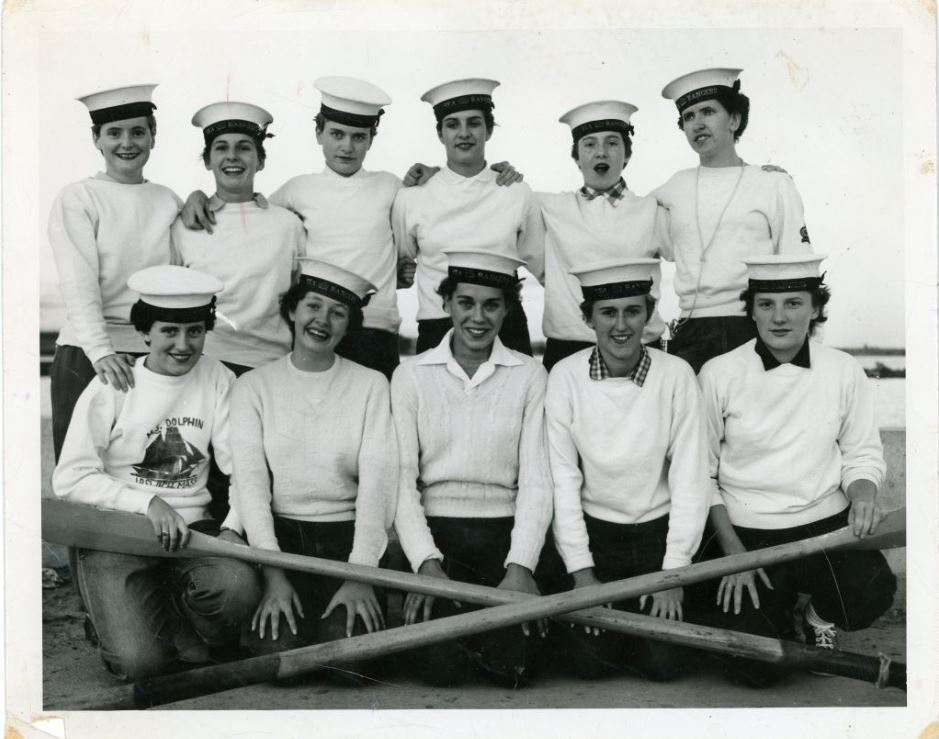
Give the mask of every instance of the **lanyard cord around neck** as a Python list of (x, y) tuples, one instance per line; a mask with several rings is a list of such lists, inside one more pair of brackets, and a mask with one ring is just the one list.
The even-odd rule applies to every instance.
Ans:
[(695, 187), (695, 218), (699, 242), (702, 247), (700, 257), (698, 274), (692, 303), (687, 315), (672, 322), (670, 332), (673, 336), (681, 326), (691, 318), (698, 298), (703, 271), (705, 253), (712, 247), (718, 233), (724, 217), (740, 186), (746, 166), (745, 162), (741, 159), (739, 175), (729, 197), (719, 215), (710, 239), (705, 245), (700, 220), (699, 204), (700, 182), (700, 164), (696, 170)]

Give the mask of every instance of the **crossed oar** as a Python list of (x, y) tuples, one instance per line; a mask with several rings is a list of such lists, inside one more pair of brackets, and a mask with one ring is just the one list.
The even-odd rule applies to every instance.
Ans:
[(831, 673), (905, 689), (905, 665), (862, 655), (832, 651), (747, 634), (592, 607), (788, 561), (823, 551), (842, 548), (886, 549), (905, 545), (905, 508), (892, 512), (882, 521), (876, 534), (859, 540), (848, 527), (816, 537), (691, 565), (547, 596), (537, 596), (464, 583), (233, 544), (193, 531), (186, 549), (166, 553), (154, 538), (151, 524), (144, 516), (98, 509), (53, 499), (42, 499), (42, 532), (44, 540), (86, 548), (149, 556), (180, 557), (225, 556), (249, 562), (351, 580), (494, 607), (436, 620), (145, 680), (68, 702), (71, 710), (130, 709), (148, 707), (243, 686), (299, 676), (336, 663), (368, 659), (555, 615), (571, 622), (784, 665), (809, 667)]

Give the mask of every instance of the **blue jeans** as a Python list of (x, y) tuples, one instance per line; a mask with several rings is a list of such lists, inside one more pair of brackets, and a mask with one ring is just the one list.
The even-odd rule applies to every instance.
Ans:
[(185, 559), (165, 559), (83, 549), (78, 551), (78, 576), (87, 608), (100, 640), (101, 657), (110, 671), (124, 679), (135, 681), (171, 671), (177, 661), (195, 661), (210, 647), (237, 646), (243, 625), (250, 619), (261, 595), (256, 571), (248, 564), (232, 559), (213, 557)]

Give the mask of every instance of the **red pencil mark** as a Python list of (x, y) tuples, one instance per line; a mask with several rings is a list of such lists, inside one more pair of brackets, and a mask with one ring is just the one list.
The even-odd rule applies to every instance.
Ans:
[(296, 95), (300, 97), (302, 87), (302, 83), (303, 82), (299, 81), (298, 82), (296, 90)]

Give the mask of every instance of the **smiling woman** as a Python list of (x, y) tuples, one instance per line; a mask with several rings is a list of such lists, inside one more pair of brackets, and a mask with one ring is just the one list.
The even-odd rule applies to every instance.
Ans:
[[(377, 566), (387, 544), (387, 530), (394, 514), (397, 472), (396, 442), (391, 420), (388, 383), (381, 374), (335, 354), (336, 347), (348, 333), (362, 327), (362, 303), (376, 288), (370, 282), (337, 266), (305, 258), (299, 280), (284, 296), (279, 310), (293, 337), (293, 352), (240, 377), (232, 395), (232, 446), (235, 452), (233, 479), (234, 507), (241, 516), (251, 546)], [(384, 598), (370, 586), (266, 567), (264, 571), (264, 594), (252, 620), (251, 649), (261, 654), (384, 628)], [(346, 683), (343, 673), (329, 671)]]
[(250, 369), (283, 356), (290, 348), (290, 334), (278, 315), (278, 299), (291, 285), (297, 269), (297, 261), (305, 252), (305, 235), (300, 221), (286, 209), (269, 204), (265, 198), (254, 190), (255, 175), (264, 167), (266, 156), (264, 144), (272, 117), (264, 109), (248, 103), (222, 102), (202, 107), (192, 118), (193, 125), (202, 129), (205, 144), (202, 156), (205, 167), (215, 178), (216, 192), (206, 205), (216, 218), (214, 233), (207, 230), (190, 230), (179, 217), (172, 227), (172, 244), (175, 263), (199, 269), (220, 278), (226, 287), (219, 300), (217, 329), (206, 338), (206, 354), (218, 358), (238, 376)]

